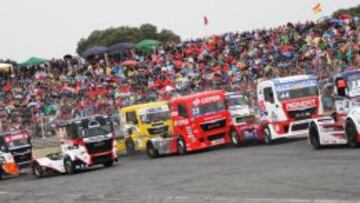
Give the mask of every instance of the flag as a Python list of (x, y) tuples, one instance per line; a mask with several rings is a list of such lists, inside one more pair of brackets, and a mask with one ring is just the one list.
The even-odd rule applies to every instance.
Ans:
[(315, 15), (321, 12), (322, 10), (322, 5), (319, 3), (317, 4), (313, 7), (314, 16)]
[(207, 26), (209, 22), (207, 16), (204, 16), (204, 25)]

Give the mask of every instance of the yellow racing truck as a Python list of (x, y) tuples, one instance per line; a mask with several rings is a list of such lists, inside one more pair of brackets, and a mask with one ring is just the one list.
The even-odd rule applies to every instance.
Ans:
[(167, 102), (152, 102), (143, 104), (130, 106), (119, 109), (119, 115), (121, 130), (120, 130), (123, 135), (123, 141), (118, 140), (117, 149), (119, 154), (126, 152), (126, 154), (130, 154), (136, 151), (145, 151), (147, 146), (147, 142), (152, 138), (160, 136), (165, 136), (172, 133), (173, 129), (173, 124), (170, 115), (169, 107)]

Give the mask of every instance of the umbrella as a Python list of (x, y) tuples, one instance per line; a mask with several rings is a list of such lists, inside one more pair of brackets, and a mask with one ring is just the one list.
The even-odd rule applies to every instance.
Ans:
[(329, 20), (329, 24), (330, 23), (334, 25), (343, 25), (344, 24), (341, 20), (334, 18), (333, 18)]
[(35, 57), (31, 57), (31, 58), (24, 62), (19, 64), (20, 67), (27, 67), (27, 66), (31, 67), (43, 64), (47, 62), (48, 62), (48, 60), (40, 58)]
[(139, 63), (137, 61), (131, 60), (126, 60), (128, 61), (124, 61), (121, 65), (126, 66), (132, 65), (136, 65)]
[(128, 42), (122, 42), (120, 43), (114, 44), (109, 47), (108, 50), (108, 51), (112, 53), (115, 52), (121, 52), (126, 49), (130, 49), (135, 47), (135, 44)]
[(81, 56), (86, 58), (90, 56), (96, 55), (100, 55), (106, 53), (108, 49), (106, 47), (100, 46), (94, 46), (96, 47), (92, 47), (87, 49), (83, 52), (82, 52)]
[(152, 51), (161, 44), (159, 41), (155, 40), (147, 39), (148, 40), (143, 40), (137, 44), (136, 43), (136, 48), (140, 49), (142, 51), (147, 52)]

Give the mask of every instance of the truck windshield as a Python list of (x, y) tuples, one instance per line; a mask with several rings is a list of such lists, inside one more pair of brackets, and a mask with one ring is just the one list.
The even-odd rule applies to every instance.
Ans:
[(84, 132), (84, 137), (92, 137), (101, 135), (105, 135), (109, 133), (110, 132), (106, 130), (102, 127), (96, 127), (94, 128), (85, 129)]
[(29, 145), (30, 144), (27, 135), (23, 134), (18, 134), (20, 135), (11, 135), (5, 136), (5, 142), (7, 146), (9, 149), (14, 148), (25, 146)]
[(231, 97), (227, 98), (227, 102), (228, 106), (240, 106), (247, 105), (247, 101), (245, 97), (243, 96), (238, 96), (234, 97)]
[(161, 121), (168, 120), (170, 119), (170, 115), (169, 111), (165, 111), (161, 112), (156, 112), (148, 113), (140, 115), (140, 119), (142, 123), (149, 123)]
[(316, 80), (305, 80), (301, 81), (298, 81), (287, 83), (280, 84), (276, 85), (276, 90), (278, 97), (279, 100), (281, 101), (290, 99), (294, 99), (312, 96), (318, 96), (319, 94), (317, 82)]
[(224, 101), (217, 101), (212, 103), (201, 105), (193, 107), (192, 112), (193, 117), (197, 117), (201, 116), (218, 112), (224, 111), (226, 109)]
[(351, 74), (350, 74), (345, 77), (345, 79), (347, 82), (347, 84), (349, 91), (359, 90), (360, 88), (360, 72), (355, 72)]

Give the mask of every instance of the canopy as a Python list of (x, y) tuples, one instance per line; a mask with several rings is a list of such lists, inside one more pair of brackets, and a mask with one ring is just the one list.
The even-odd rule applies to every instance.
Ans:
[(12, 69), (12, 64), (2, 63), (0, 63), (0, 70), (5, 70)]
[(124, 61), (121, 65), (125, 66), (132, 65), (136, 65), (139, 63), (137, 61), (131, 60), (126, 60), (128, 61)]
[(115, 44), (111, 45), (108, 49), (108, 52), (112, 52), (110, 53), (117, 52), (121, 52), (125, 50), (126, 49), (130, 49), (135, 47), (135, 44), (128, 42), (122, 42), (120, 43)]
[(161, 44), (160, 42), (156, 40), (146, 39), (147, 40), (143, 40), (137, 44), (136, 43), (136, 48), (140, 49), (141, 51), (148, 52), (152, 51)]
[(22, 67), (31, 66), (29, 67), (40, 65), (45, 63), (49, 61), (48, 60), (40, 58), (34, 57), (29, 58), (27, 61), (24, 62), (19, 64), (20, 67)]
[(83, 52), (82, 52), (81, 56), (86, 58), (90, 56), (99, 55), (106, 53), (108, 49), (106, 47), (100, 46), (94, 46), (96, 47), (92, 47), (87, 49)]

